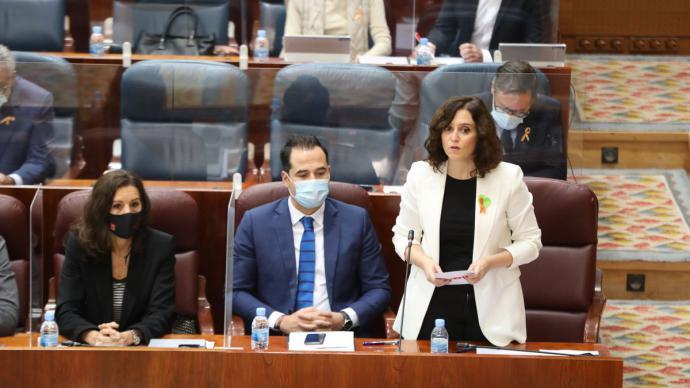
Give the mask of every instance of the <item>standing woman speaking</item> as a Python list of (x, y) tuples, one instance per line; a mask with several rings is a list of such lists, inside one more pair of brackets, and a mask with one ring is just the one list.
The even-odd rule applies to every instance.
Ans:
[[(414, 230), (414, 239), (410, 254), (412, 269), (407, 283), (406, 312), (403, 337), (407, 339), (429, 339), (436, 318), (444, 318), (451, 340), (487, 341), (502, 347), (513, 341), (526, 342), (526, 321), (519, 266), (536, 259), (541, 248), (541, 233), (535, 218), (531, 195), (524, 184), (521, 167), (501, 161), (501, 150), (493, 119), (481, 100), (475, 97), (452, 97), (434, 113), (425, 146), (429, 156), (426, 160), (414, 163), (409, 171), (401, 199), (400, 212), (393, 230), (393, 242), (399, 257), (405, 258), (408, 230)], [(468, 279), (470, 285), (448, 285), (448, 280), (435, 279), (435, 273), (469, 269), (472, 274)], [(400, 332), (401, 317), (398, 313), (394, 328)]]
[(148, 227), (148, 221), (151, 205), (141, 179), (132, 173), (122, 170), (115, 170), (105, 174), (98, 179), (84, 208), (84, 214), (72, 228), (66, 243), (65, 258), (60, 279), (56, 315), (61, 334), (73, 340), (93, 345), (114, 346), (124, 346), (144, 344), (169, 332), (175, 315), (175, 242), (172, 236)]

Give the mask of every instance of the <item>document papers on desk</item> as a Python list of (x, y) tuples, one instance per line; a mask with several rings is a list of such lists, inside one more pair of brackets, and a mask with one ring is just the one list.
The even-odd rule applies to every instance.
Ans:
[(456, 285), (469, 284), (467, 277), (472, 273), (469, 271), (452, 271), (439, 273), (434, 274), (435, 278), (440, 279), (448, 279), (452, 281), (447, 285)]
[(590, 350), (555, 350), (551, 349), (529, 350), (524, 350), (503, 348), (487, 347), (477, 346), (476, 350), (476, 354), (481, 355), (500, 355), (523, 356), (597, 356), (599, 355), (598, 351)]
[(350, 352), (354, 352), (354, 333), (351, 331), (333, 331), (331, 332), (325, 332), (325, 338), (323, 344), (313, 345), (305, 345), (305, 339), (308, 333), (309, 332), (294, 332), (289, 334), (288, 343), (288, 349), (291, 351), (327, 351)]
[(408, 58), (403, 56), (399, 57), (389, 56), (369, 56), (361, 55), (358, 60), (360, 64), (383, 65), (408, 65), (409, 63)]
[(157, 348), (200, 348), (213, 349), (215, 344), (213, 341), (208, 341), (201, 339), (152, 339), (149, 343), (148, 347)]

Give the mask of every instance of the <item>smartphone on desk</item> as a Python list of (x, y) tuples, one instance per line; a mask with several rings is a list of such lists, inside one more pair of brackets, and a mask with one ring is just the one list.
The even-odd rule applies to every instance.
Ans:
[(320, 345), (324, 343), (326, 335), (326, 333), (310, 333), (306, 335), (304, 343), (306, 345)]

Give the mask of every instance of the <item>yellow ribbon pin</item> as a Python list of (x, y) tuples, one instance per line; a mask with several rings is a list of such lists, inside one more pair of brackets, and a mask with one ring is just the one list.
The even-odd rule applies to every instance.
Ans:
[(529, 142), (530, 140), (529, 136), (531, 132), (531, 128), (530, 127), (526, 127), (523, 135), (521, 138), (521, 142)]
[(0, 119), (0, 125), (8, 125), (14, 122), (15, 121), (15, 117), (13, 116), (6, 116), (8, 117), (4, 117), (1, 121)]

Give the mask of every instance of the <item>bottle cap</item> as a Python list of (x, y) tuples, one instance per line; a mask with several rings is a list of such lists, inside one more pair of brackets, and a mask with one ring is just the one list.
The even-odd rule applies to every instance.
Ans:
[(421, 38), (420, 40), (420, 44), (423, 45), (428, 45), (428, 38)]
[(435, 327), (444, 327), (445, 325), (445, 320), (443, 319), (436, 319), (435, 322)]
[(92, 33), (97, 34), (101, 34), (102, 32), (102, 27), (100, 26), (93, 26), (92, 29)]
[(265, 316), (266, 314), (265, 308), (263, 307), (258, 307), (256, 310), (256, 316)]
[(54, 321), (55, 315), (55, 311), (53, 310), (47, 310), (44, 316), (44, 320), (47, 321)]
[(266, 36), (266, 31), (264, 30), (258, 30), (257, 35), (258, 37), (265, 38)]

